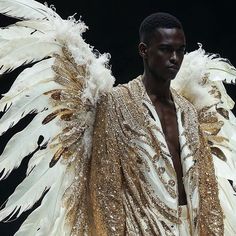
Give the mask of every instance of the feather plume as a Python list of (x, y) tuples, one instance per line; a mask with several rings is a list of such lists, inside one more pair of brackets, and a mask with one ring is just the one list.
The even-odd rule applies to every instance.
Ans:
[(50, 58), (39, 62), (35, 64), (31, 67), (24, 70), (19, 75), (16, 79), (8, 92), (4, 94), (4, 96), (1, 101), (0, 104), (0, 110), (2, 110), (2, 105), (4, 105), (4, 103), (8, 103), (10, 101), (15, 97), (26, 90), (28, 90), (32, 87), (38, 86), (41, 83), (45, 83), (54, 80), (55, 74), (52, 69), (51, 67), (53, 64), (55, 59), (54, 58)]
[(60, 207), (63, 195), (65, 191), (65, 187), (69, 185), (73, 179), (74, 175), (71, 175), (72, 171), (67, 171), (65, 175), (63, 174), (58, 176), (58, 179), (53, 186), (52, 186), (40, 205), (36, 210), (31, 213), (15, 235), (18, 236), (33, 235), (37, 236), (42, 235), (48, 235), (53, 236), (64, 235), (62, 236), (70, 235), (70, 229), (67, 229), (64, 224), (65, 216), (65, 210), (67, 209)]
[(54, 16), (58, 15), (50, 8), (38, 2), (30, 0), (0, 0), (0, 13), (4, 14), (11, 17), (22, 19), (34, 19), (41, 20), (47, 18), (51, 15)]
[[(28, 90), (27, 90), (20, 94), (21, 96), (14, 97), (11, 101), (11, 106), (9, 106), (7, 111), (2, 117), (2, 122), (0, 125), (0, 134), (4, 133), (7, 129), (17, 123), (20, 119), (24, 117), (28, 114), (34, 112), (40, 112), (51, 107), (48, 103), (48, 97), (42, 94), (46, 91), (57, 88), (60, 88), (61, 86), (57, 84), (53, 81), (51, 81), (51, 82), (43, 84), (38, 84), (41, 86), (37, 87), (34, 87)], [(56, 85), (57, 87), (54, 86)]]
[[(16, 214), (16, 218), (25, 211), (31, 208), (34, 204), (42, 195), (46, 190), (53, 186), (59, 176), (64, 173), (66, 166), (58, 164), (57, 168), (49, 168), (48, 160), (44, 159), (40, 162), (39, 167), (34, 169), (30, 175), (18, 186), (14, 192), (10, 197), (7, 202), (4, 208), (0, 213), (0, 220), (4, 219), (11, 214)], [(37, 170), (39, 170), (39, 174), (38, 175)], [(43, 173), (41, 167), (44, 171)]]
[(12, 40), (6, 43), (1, 47), (0, 46), (1, 51), (0, 56), (0, 74), (5, 73), (3, 72), (8, 72), (22, 65), (23, 65), (37, 61), (47, 57), (52, 56), (52, 55), (60, 50), (60, 45), (58, 45), (58, 43), (49, 42), (45, 42), (38, 40), (34, 38), (29, 38), (25, 39)]
[(36, 29), (23, 26), (19, 25), (18, 26), (17, 23), (14, 25), (12, 25), (8, 27), (0, 29), (0, 42), (2, 43), (3, 41), (8, 42), (9, 40), (16, 39), (20, 39), (24, 38), (28, 36), (35, 37), (35, 38), (40, 37), (42, 33), (41, 31), (37, 31)]
[[(10, 139), (5, 148), (0, 158), (0, 172), (3, 171), (3, 174), (0, 179), (7, 177), (13, 169), (18, 167), (25, 156), (33, 152), (38, 146), (37, 141), (40, 135), (43, 136), (46, 143), (50, 141), (51, 138), (56, 136), (60, 133), (61, 127), (56, 124), (57, 117), (54, 122), (51, 122), (45, 125), (40, 125), (45, 116), (45, 113), (39, 113), (33, 120), (24, 130), (16, 134)], [(20, 149), (12, 147), (18, 147), (21, 146)]]
[[(45, 148), (41, 149), (43, 150), (38, 151), (31, 157), (29, 161), (27, 170), (26, 175), (28, 176), (33, 169), (42, 161), (42, 159), (49, 157), (50, 159), (53, 156), (56, 151), (56, 147), (53, 148), (55, 149)], [(44, 143), (39, 147), (46, 147), (48, 144), (47, 139), (46, 141), (44, 137)]]
[(210, 92), (214, 86), (217, 87), (222, 96), (221, 101), (224, 107), (228, 109), (232, 109), (234, 103), (231, 98), (227, 95), (226, 91), (223, 85), (223, 82), (228, 81), (228, 83), (235, 81), (236, 77), (236, 69), (232, 66), (222, 58), (217, 57), (217, 55), (213, 54), (208, 54), (203, 50), (201, 44), (199, 49), (192, 52), (186, 54), (183, 61), (181, 68), (176, 77), (171, 83), (172, 87), (176, 89), (179, 93), (193, 103), (195, 107), (199, 110), (203, 107), (212, 105), (220, 102), (219, 98), (210, 93)]

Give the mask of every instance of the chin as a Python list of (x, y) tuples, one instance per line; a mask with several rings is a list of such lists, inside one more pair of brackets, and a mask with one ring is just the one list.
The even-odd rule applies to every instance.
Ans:
[(170, 81), (175, 79), (177, 74), (178, 73), (172, 73), (174, 74), (170, 74), (167, 78), (167, 80), (171, 80)]
[(173, 76), (169, 76), (164, 79), (166, 81), (170, 81), (175, 79), (176, 75), (171, 75)]

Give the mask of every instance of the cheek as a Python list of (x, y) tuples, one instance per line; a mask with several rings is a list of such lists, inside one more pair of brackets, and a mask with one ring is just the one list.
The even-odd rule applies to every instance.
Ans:
[(155, 60), (150, 61), (149, 66), (149, 70), (157, 76), (159, 76), (164, 73), (165, 73), (165, 65), (159, 60), (155, 59)]
[(182, 54), (178, 56), (178, 59), (180, 63), (182, 63), (184, 56), (183, 54)]
[(168, 55), (162, 55), (164, 54), (158, 51), (149, 51), (148, 59), (148, 63), (149, 67), (155, 70), (160, 71), (165, 67), (168, 60)]
[(168, 60), (164, 59), (166, 58), (160, 57), (158, 57), (158, 56), (154, 58), (153, 63), (157, 69), (161, 70), (163, 70), (161, 69), (165, 67)]

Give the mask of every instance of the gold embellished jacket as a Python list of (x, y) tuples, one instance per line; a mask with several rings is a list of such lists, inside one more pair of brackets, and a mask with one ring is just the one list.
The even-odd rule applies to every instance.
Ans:
[[(93, 145), (89, 188), (91, 205), (90, 223), (94, 235), (179, 235), (178, 226), (181, 222), (178, 213), (178, 203), (177, 178), (158, 116), (145, 90), (140, 76), (127, 84), (118, 86), (110, 93), (103, 96), (97, 108), (97, 113), (93, 137)], [(187, 197), (192, 235), (223, 235), (224, 228), (223, 221), (223, 214), (218, 195), (218, 190), (211, 153), (207, 143), (199, 127), (197, 114), (193, 106), (185, 99), (172, 90), (172, 95), (176, 106), (181, 152), (181, 160), (183, 168), (183, 180)]]

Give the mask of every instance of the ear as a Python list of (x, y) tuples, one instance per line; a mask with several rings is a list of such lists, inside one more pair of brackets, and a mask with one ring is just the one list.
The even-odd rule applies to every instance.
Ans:
[(141, 42), (138, 47), (139, 49), (139, 53), (142, 58), (146, 58), (147, 54), (147, 45), (145, 43)]

